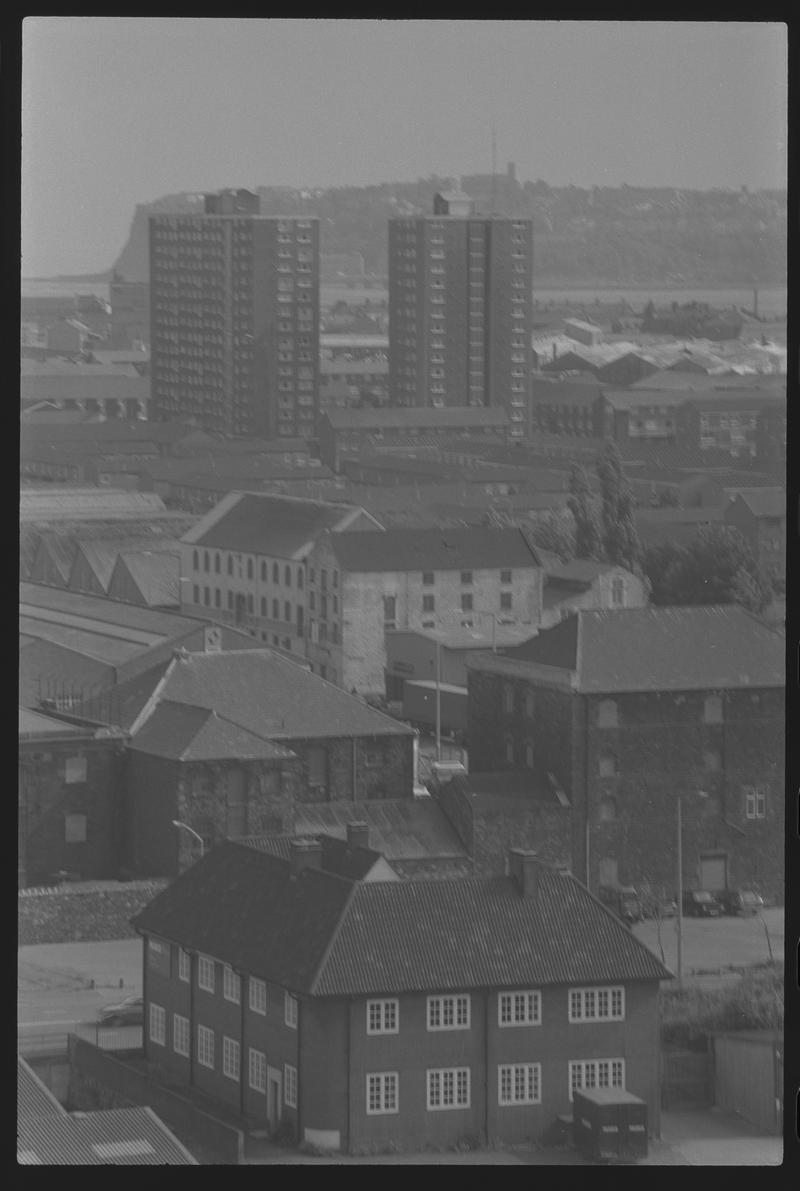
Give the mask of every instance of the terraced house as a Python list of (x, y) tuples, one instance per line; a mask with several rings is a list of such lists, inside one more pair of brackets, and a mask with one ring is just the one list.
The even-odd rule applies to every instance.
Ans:
[(510, 852), (508, 877), (405, 881), (383, 879), (368, 848), (335, 853), (335, 864), (328, 868), (320, 841), (294, 840), (289, 859), (230, 842), (219, 846), (159, 894), (133, 921), (144, 942), (145, 1055), (176, 1084), (192, 1085), (238, 1112), (251, 1127), (269, 1128), (328, 1149), (353, 1152), (446, 1146), (468, 1139), (514, 1142), (540, 1137), (559, 1115), (570, 1112), (573, 1091), (584, 1087), (623, 1087), (647, 1101), (650, 1131), (659, 1129), (657, 989), (669, 973), (652, 953), (570, 875), (544, 866), (528, 853)]

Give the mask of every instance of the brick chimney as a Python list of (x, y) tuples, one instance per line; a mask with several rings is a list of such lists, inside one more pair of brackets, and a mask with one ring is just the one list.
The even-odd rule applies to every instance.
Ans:
[(349, 847), (356, 847), (369, 848), (369, 824), (363, 821), (354, 821), (347, 824), (347, 842)]
[(296, 876), (305, 869), (311, 868), (320, 869), (322, 865), (322, 845), (320, 840), (309, 838), (298, 838), (291, 841), (291, 869), (292, 875)]
[(508, 853), (508, 874), (521, 897), (535, 899), (538, 893), (539, 876), (543, 866), (536, 853), (517, 848), (511, 848)]

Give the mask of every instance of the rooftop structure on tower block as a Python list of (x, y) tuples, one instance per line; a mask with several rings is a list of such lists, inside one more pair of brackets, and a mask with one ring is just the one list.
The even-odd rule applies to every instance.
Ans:
[(133, 921), (144, 940), (145, 1054), (177, 1085), (192, 1086), (243, 1118), (322, 1148), (355, 1153), (454, 1146), (465, 1138), (512, 1143), (540, 1138), (559, 1114), (570, 1113), (573, 1092), (587, 1086), (623, 1087), (647, 1101), (649, 1128), (659, 1132), (657, 989), (670, 974), (651, 952), (574, 878), (515, 848), (508, 855), (508, 876), (408, 881), (381, 878), (366, 848), (329, 848), (318, 838), (295, 838), (282, 855), (230, 842), (213, 849), (153, 900)]
[(475, 215), (468, 195), (455, 191), (435, 195), (433, 215), (396, 218), (389, 221), (390, 402), (399, 406), (500, 406), (508, 411), (515, 437), (525, 434), (528, 378), (530, 374), (532, 298), (532, 220)]
[(258, 196), (242, 190), (206, 195), (205, 214), (150, 216), (151, 349), (152, 353), (152, 418), (160, 420), (189, 415), (204, 429), (235, 435), (308, 437), (314, 434), (318, 401), (319, 270), (319, 222), (311, 217), (260, 217)]

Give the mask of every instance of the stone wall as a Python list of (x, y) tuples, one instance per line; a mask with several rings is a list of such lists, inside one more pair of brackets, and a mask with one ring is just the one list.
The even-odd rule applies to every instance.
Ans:
[(111, 940), (136, 937), (136, 933), (128, 921), (136, 914), (166, 886), (166, 881), (143, 881), (126, 883), (107, 882), (64, 886), (50, 889), (33, 889), (20, 891), (18, 899), (18, 944), (22, 946), (40, 944)]

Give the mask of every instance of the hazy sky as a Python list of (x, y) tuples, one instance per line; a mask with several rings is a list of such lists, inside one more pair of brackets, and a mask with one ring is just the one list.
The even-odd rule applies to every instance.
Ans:
[(25, 20), (23, 31), (23, 273), (28, 276), (105, 270), (124, 246), (135, 204), (175, 192), (258, 185), (324, 186), (413, 180), (432, 173), (454, 175), (491, 170), (491, 127), (495, 123), (498, 170), (513, 159), (520, 181), (541, 178), (553, 185), (663, 185), (687, 188), (778, 188), (786, 185), (787, 48), (785, 26), (768, 23), (282, 20), (37, 17)]

